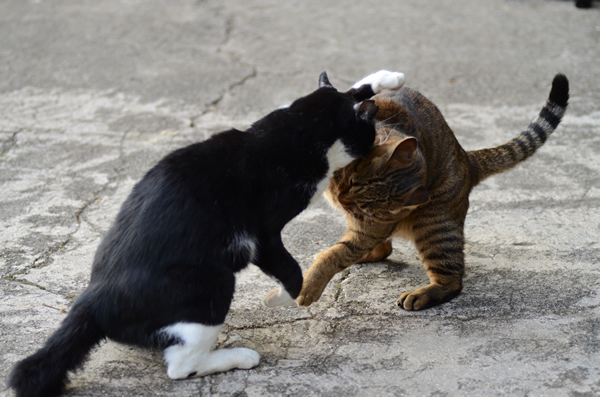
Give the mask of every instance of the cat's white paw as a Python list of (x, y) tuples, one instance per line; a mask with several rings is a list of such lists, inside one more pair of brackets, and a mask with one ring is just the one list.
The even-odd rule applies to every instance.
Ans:
[(384, 70), (381, 70), (364, 78), (355, 84), (352, 88), (358, 88), (364, 85), (371, 85), (371, 88), (375, 94), (379, 93), (385, 89), (390, 89), (392, 90), (401, 88), (405, 83), (405, 77), (403, 73), (397, 72), (392, 72)]
[(289, 306), (296, 305), (295, 301), (287, 292), (284, 288), (280, 287), (267, 293), (263, 299), (263, 304), (267, 307), (271, 308), (281, 306)]
[(249, 369), (254, 367), (258, 365), (260, 361), (260, 354), (252, 349), (244, 348), (231, 348), (231, 352), (236, 354), (237, 360), (237, 368), (244, 369)]

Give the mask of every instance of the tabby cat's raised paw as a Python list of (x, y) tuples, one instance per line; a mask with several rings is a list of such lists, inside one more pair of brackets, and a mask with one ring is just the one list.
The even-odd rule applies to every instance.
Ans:
[(401, 88), (405, 83), (405, 77), (403, 73), (397, 72), (392, 72), (384, 70), (381, 70), (364, 78), (355, 84), (354, 84), (353, 88), (357, 89), (364, 85), (370, 85), (372, 90), (374, 94), (378, 94), (385, 89), (393, 90)]
[(300, 306), (308, 306), (317, 301), (320, 297), (322, 292), (316, 291), (307, 291), (305, 292), (301, 292), (297, 299), (296, 300), (297, 305)]

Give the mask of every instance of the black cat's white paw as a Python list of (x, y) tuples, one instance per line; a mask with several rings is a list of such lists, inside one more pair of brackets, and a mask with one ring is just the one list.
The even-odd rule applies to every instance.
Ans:
[(271, 308), (281, 306), (291, 306), (296, 304), (295, 300), (290, 296), (284, 288), (280, 287), (267, 293), (263, 299), (263, 304), (267, 307)]
[(401, 88), (405, 83), (406, 80), (404, 74), (399, 72), (394, 72), (383, 70), (377, 72), (367, 76), (355, 84), (352, 88), (358, 89), (360, 87), (366, 85), (370, 85), (372, 90), (376, 95), (385, 89), (389, 89), (393, 90)]

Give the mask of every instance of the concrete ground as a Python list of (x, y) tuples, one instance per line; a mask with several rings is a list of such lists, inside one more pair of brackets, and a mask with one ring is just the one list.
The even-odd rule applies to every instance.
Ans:
[[(318, 73), (326, 69), (333, 84), (344, 89), (363, 76), (380, 69), (404, 71), (409, 84), (437, 103), (465, 149), (475, 149), (502, 144), (524, 128), (545, 102), (554, 73), (564, 72), (571, 80), (571, 104), (563, 123), (542, 149), (528, 162), (508, 173), (490, 179), (473, 191), (466, 229), (467, 274), (463, 293), (451, 302), (422, 312), (406, 312), (393, 304), (400, 293), (428, 283), (413, 247), (399, 240), (389, 261), (351, 267), (332, 280), (320, 301), (308, 308), (263, 309), (260, 299), (276, 284), (252, 266), (239, 276), (236, 297), (219, 345), (253, 347), (263, 355), (259, 366), (186, 381), (170, 381), (160, 354), (105, 341), (94, 351), (84, 368), (72, 376), (68, 396), (269, 396), (273, 395), (300, 396), (600, 396), (600, 22), (599, 4), (590, 10), (576, 9), (571, 1), (535, 0), (413, 0), (367, 2), (244, 0), (126, 0), (86, 1), (8, 0), (0, 2), (0, 378), (5, 379), (13, 363), (38, 349), (66, 315), (50, 306), (68, 308), (87, 285), (94, 250), (135, 182), (160, 158), (170, 151), (231, 127), (243, 128), (275, 108), (316, 89)], [(316, 253), (332, 245), (344, 231), (344, 219), (322, 200), (286, 227), (283, 241), (305, 270)], [(0, 385), (0, 395), (13, 395)]]

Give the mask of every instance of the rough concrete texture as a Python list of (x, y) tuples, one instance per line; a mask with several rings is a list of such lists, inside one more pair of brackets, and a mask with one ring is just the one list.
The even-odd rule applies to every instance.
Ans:
[[(399, 240), (389, 261), (350, 267), (331, 282), (320, 301), (308, 308), (263, 309), (259, 301), (276, 284), (252, 266), (239, 276), (236, 296), (219, 345), (253, 347), (263, 355), (259, 366), (186, 381), (169, 380), (160, 354), (105, 341), (94, 351), (84, 368), (72, 376), (67, 396), (214, 396), (321, 395), (367, 396), (436, 395), (592, 396), (600, 394), (600, 91), (600, 17), (598, 4), (591, 10), (576, 9), (571, 1), (513, 0), (473, 0), (348, 2), (256, 0), (0, 1), (0, 378), (5, 379), (13, 363), (38, 349), (66, 315), (45, 305), (68, 308), (87, 285), (93, 253), (130, 189), (149, 167), (171, 150), (233, 126), (243, 128), (271, 110), (315, 89), (319, 72), (327, 69), (333, 84), (342, 89), (379, 68), (405, 72), (409, 84), (438, 104), (465, 149), (475, 149), (502, 144), (524, 128), (545, 102), (554, 73), (563, 72), (571, 79), (572, 102), (563, 123), (534, 158), (510, 172), (490, 179), (474, 190), (466, 228), (467, 273), (463, 293), (451, 302), (422, 312), (406, 312), (393, 304), (400, 293), (423, 285), (428, 281), (413, 247)], [(335, 243), (344, 231), (344, 218), (321, 201), (286, 227), (283, 241), (305, 270), (317, 253)], [(13, 395), (3, 387), (1, 395)]]

